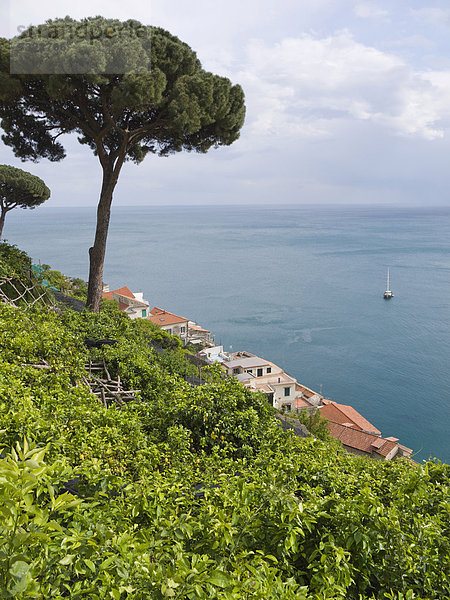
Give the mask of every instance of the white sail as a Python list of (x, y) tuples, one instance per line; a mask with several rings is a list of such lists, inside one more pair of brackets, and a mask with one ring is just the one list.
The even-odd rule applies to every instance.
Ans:
[(387, 299), (388, 299), (394, 296), (391, 290), (390, 289), (390, 272), (388, 267), (387, 274), (387, 279), (386, 290), (384, 293), (384, 298)]

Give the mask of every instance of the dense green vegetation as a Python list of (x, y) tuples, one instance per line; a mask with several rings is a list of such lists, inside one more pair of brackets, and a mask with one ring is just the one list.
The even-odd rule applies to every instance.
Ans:
[[(335, 443), (283, 433), (263, 396), (246, 391), (234, 378), (222, 379), (213, 369), (205, 386), (193, 387), (182, 378), (188, 369), (179, 341), (144, 320), (130, 320), (111, 303), (104, 303), (100, 313), (78, 313), (62, 308), (58, 313), (38, 307), (30, 312), (0, 304), (0, 598), (166, 599), (327, 599), (440, 600), (449, 598), (450, 544), (449, 466), (431, 462), (416, 467), (405, 461), (379, 462), (346, 454)], [(96, 359), (104, 356), (112, 376), (119, 375), (129, 389), (140, 389), (137, 399), (118, 410), (102, 406), (82, 381), (89, 355)], [(4, 272), (13, 268), (7, 264), (28, 260), (18, 250), (4, 245), (0, 255)], [(86, 337), (118, 339), (117, 345), (89, 352), (83, 342)], [(43, 359), (49, 367), (35, 368)]]

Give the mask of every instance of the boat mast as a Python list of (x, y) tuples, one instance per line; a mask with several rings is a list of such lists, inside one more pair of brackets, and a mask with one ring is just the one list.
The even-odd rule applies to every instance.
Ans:
[(388, 267), (387, 274), (387, 284), (386, 291), (390, 291), (390, 282), (389, 269)]

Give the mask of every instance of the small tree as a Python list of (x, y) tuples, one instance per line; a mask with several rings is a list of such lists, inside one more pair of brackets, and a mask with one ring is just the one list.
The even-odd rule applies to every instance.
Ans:
[(46, 201), (50, 196), (50, 190), (40, 178), (20, 169), (6, 165), (0, 165), (0, 240), (1, 240), (6, 214), (11, 210), (17, 207), (32, 209)]
[(37, 160), (44, 157), (56, 162), (64, 158), (66, 152), (57, 138), (64, 133), (77, 132), (80, 143), (88, 145), (99, 159), (102, 170), (102, 179), (94, 244), (89, 250), (90, 262), (87, 305), (94, 311), (98, 311), (101, 299), (103, 269), (112, 198), (123, 163), (129, 159), (139, 164), (148, 153), (166, 155), (184, 150), (206, 152), (209, 148), (230, 144), (238, 138), (245, 114), (243, 90), (226, 79), (204, 71), (196, 55), (189, 46), (161, 28), (146, 26), (132, 20), (124, 22), (98, 17), (75, 21), (67, 16), (27, 30), (11, 40), (0, 39), (0, 115), (5, 133), (2, 139), (23, 160)]
[(311, 434), (321, 439), (329, 440), (330, 436), (327, 425), (328, 425), (328, 420), (322, 417), (320, 411), (316, 408), (310, 410), (306, 409), (300, 411), (298, 418), (299, 422), (303, 424), (308, 430)]

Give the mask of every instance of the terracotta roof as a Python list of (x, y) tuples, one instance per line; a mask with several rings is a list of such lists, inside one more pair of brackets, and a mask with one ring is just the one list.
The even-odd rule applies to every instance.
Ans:
[(394, 448), (398, 446), (397, 443), (351, 427), (347, 427), (339, 423), (329, 421), (327, 425), (330, 435), (338, 439), (346, 446), (366, 453), (370, 455), (374, 452), (383, 456), (387, 456)]
[(379, 449), (380, 448), (385, 444), (385, 440), (382, 438), (379, 437), (375, 439), (371, 444), (372, 447), (375, 448)]
[(328, 420), (343, 424), (347, 424), (349, 423), (355, 428), (367, 432), (373, 433), (376, 435), (381, 435), (381, 431), (379, 430), (367, 420), (357, 411), (353, 407), (337, 403), (336, 402), (323, 399), (324, 406), (320, 408), (321, 415)]
[[(102, 298), (113, 300), (115, 299), (115, 296), (120, 296), (128, 298), (133, 301), (133, 304), (145, 307), (148, 307), (148, 302), (137, 299), (127, 286), (124, 286), (119, 289), (107, 292), (102, 292)], [(129, 305), (122, 303), (119, 299), (119, 305), (122, 311), (126, 309)]]
[(192, 330), (199, 331), (203, 332), (210, 333), (210, 331), (203, 328), (197, 325), (189, 325), (189, 329)]
[(398, 444), (394, 442), (386, 441), (386, 443), (380, 448), (376, 450), (376, 454), (377, 453), (385, 457), (395, 448), (398, 447)]
[[(136, 299), (131, 291), (127, 286), (124, 286), (120, 288), (119, 289), (108, 292), (106, 294), (114, 294), (121, 295), (127, 297), (131, 299)], [(103, 294), (104, 297), (106, 295), (104, 294)]]
[(150, 311), (149, 320), (157, 325), (162, 326), (172, 325), (180, 323), (188, 322), (188, 319), (181, 317), (157, 307), (155, 307)]
[(312, 390), (301, 384), (297, 383), (296, 385), (296, 389), (297, 391), (301, 391), (306, 398), (316, 395), (320, 397), (321, 397), (320, 394), (318, 394)]
[(295, 407), (298, 408), (306, 408), (311, 407), (311, 405), (301, 397), (296, 397), (295, 400)]

